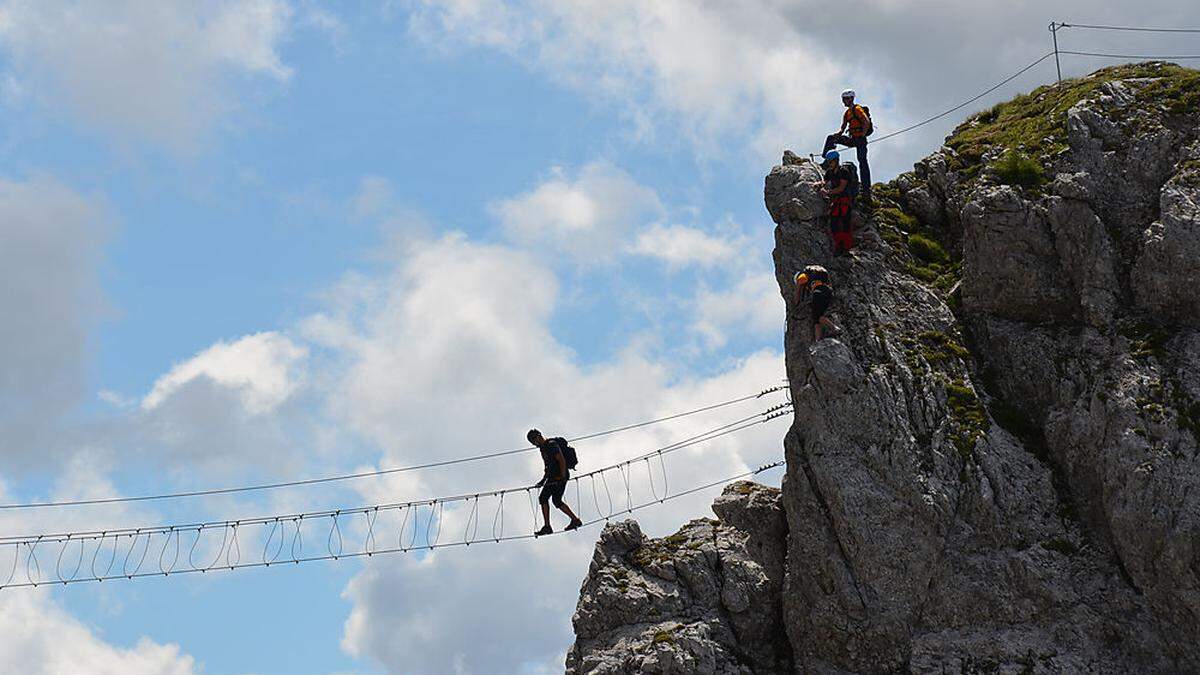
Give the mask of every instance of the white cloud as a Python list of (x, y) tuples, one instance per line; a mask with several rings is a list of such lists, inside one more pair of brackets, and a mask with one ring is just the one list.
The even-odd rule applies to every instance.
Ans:
[(219, 477), (224, 481), (243, 482), (256, 470), (268, 468), (272, 477), (297, 476), (324, 464), (323, 446), (328, 439), (319, 414), (319, 392), (309, 386), (309, 347), (277, 332), (264, 332), (214, 344), (160, 376), (135, 410), (116, 418), (102, 433), (106, 442), (122, 449), (123, 456), (158, 462), (166, 475), (193, 486)]
[(715, 237), (699, 229), (678, 225), (665, 226), (655, 225), (639, 234), (636, 241), (631, 248), (631, 252), (645, 256), (659, 258), (672, 267), (679, 267), (691, 264), (713, 265), (731, 258), (737, 254), (737, 244), (729, 239)]
[[(813, 153), (840, 122), (839, 91), (850, 85), (870, 107), (880, 133), (897, 130), (976, 95), (1050, 50), (1045, 3), (992, 3), (952, 1), (861, 0), (848, 21), (846, 13), (811, 3), (756, 0), (725, 2), (610, 0), (603, 2), (556, 2), (552, 0), (416, 0), (409, 24), (411, 32), (439, 51), (476, 47), (497, 50), (592, 99), (611, 102), (627, 113), (637, 130), (656, 132), (655, 142), (686, 138), (706, 157), (729, 156), (731, 148), (741, 148), (754, 161), (777, 161), (782, 148)], [(1188, 26), (1200, 19), (1194, 3), (1170, 0), (1098, 5), (1089, 0), (1062, 0), (1053, 4), (1059, 17), (1086, 16), (1106, 24)], [(1147, 43), (1145, 34), (1068, 30), (1059, 34), (1061, 48), (1122, 53), (1190, 54), (1189, 35), (1159, 35)], [(916, 158), (934, 149), (969, 109), (887, 142), (872, 154), (874, 173), (879, 178), (908, 169)], [(975, 105), (976, 110), (1053, 80), (1054, 64), (1048, 62)], [(1080, 75), (1113, 62), (1081, 57), (1063, 57), (1064, 75)], [(956, 27), (924, 40), (932, 27)]]
[(214, 383), (238, 392), (246, 408), (255, 415), (269, 412), (286, 400), (298, 387), (308, 352), (306, 347), (297, 344), (285, 336), (272, 331), (245, 336), (233, 342), (219, 342), (186, 361), (173, 367), (169, 372), (158, 379), (140, 404), (144, 410), (152, 410), (162, 405), (165, 400), (184, 386), (197, 379), (206, 378)]
[(697, 3), (684, 0), (566, 3), (538, 0), (510, 3), (499, 0), (459, 0), (448, 2), (421, 2), (410, 21), (410, 30), (429, 43), (490, 47), (516, 56), (554, 79), (592, 95), (618, 102), (641, 128), (681, 136), (708, 152), (725, 152), (724, 137), (749, 139), (756, 154), (771, 156), (813, 129), (816, 122), (836, 124), (837, 109), (829, 113), (829, 101), (819, 96), (844, 83), (848, 67), (842, 59), (826, 51), (787, 20), (779, 3), (762, 0), (738, 3)]
[(693, 327), (711, 348), (723, 346), (728, 340), (730, 333), (745, 335), (761, 335), (780, 328), (784, 314), (784, 306), (774, 273), (765, 272), (748, 275), (731, 288), (716, 291), (702, 287), (695, 300), (696, 320)]
[(528, 245), (542, 245), (571, 255), (580, 260), (608, 260), (621, 251), (625, 237), (632, 231), (649, 221), (661, 216), (663, 208), (655, 192), (637, 182), (624, 171), (604, 163), (594, 162), (583, 167), (573, 180), (560, 169), (555, 170), (552, 176), (527, 193), (495, 203), (490, 207), (500, 220), (506, 233), (517, 242)]
[(85, 381), (90, 333), (104, 306), (96, 277), (103, 245), (110, 229), (103, 205), (96, 199), (84, 196), (47, 177), (21, 182), (0, 180), (0, 312), (5, 318), (0, 324), (0, 453), (7, 458), (53, 458), (60, 421), (82, 398)]
[(101, 3), (82, 3), (57, 0), (6, 0), (0, 4), (0, 46), (12, 55), (13, 69), (22, 87), (52, 111), (64, 105), (85, 124), (124, 139), (147, 141), (179, 150), (193, 150), (216, 122), (236, 105), (239, 80), (259, 78), (277, 82), (288, 80), (292, 70), (281, 62), (278, 50), (291, 21), (292, 9), (282, 0), (226, 0), (209, 4), (176, 0), (147, 3), (129, 0)]
[(178, 645), (157, 643), (143, 636), (133, 647), (119, 647), (106, 642), (91, 629), (57, 605), (44, 590), (18, 589), (0, 592), (0, 672), (54, 675), (85, 672), (100, 675), (186, 675), (196, 671), (196, 665), (192, 657), (182, 653)]

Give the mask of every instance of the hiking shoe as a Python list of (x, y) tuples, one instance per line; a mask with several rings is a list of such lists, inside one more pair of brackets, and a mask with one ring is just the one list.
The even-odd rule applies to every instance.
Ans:
[(553, 529), (550, 525), (546, 525), (534, 533), (534, 537), (546, 535), (553, 533)]
[(579, 518), (574, 518), (568, 526), (564, 528), (565, 531), (569, 531), (577, 529), (584, 524)]

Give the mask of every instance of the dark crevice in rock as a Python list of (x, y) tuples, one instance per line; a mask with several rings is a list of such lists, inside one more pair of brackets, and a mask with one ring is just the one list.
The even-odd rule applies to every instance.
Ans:
[[(867, 604), (858, 582), (853, 563), (853, 557), (847, 550), (838, 531), (836, 522), (825, 497), (822, 492), (817, 479), (806, 457), (801, 459), (801, 466), (810, 491), (815, 498), (825, 519), (825, 523), (830, 538), (836, 545), (841, 557), (841, 563), (852, 581), (855, 593), (857, 594), (860, 606), (865, 609)], [(803, 449), (803, 441), (800, 445)]]

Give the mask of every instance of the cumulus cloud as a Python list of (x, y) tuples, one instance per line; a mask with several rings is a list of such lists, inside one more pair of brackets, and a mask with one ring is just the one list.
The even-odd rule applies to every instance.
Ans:
[(158, 379), (136, 408), (120, 418), (104, 434), (109, 443), (128, 446), (127, 455), (134, 448), (162, 463), (172, 476), (193, 481), (216, 475), (247, 477), (255, 469), (269, 468), (273, 477), (298, 475), (325, 461), (322, 446), (331, 439), (319, 414), (320, 396), (308, 382), (310, 362), (309, 346), (282, 334), (268, 331), (218, 342), (170, 369)]
[(599, 3), (560, 3), (537, 0), (509, 3), (498, 0), (456, 0), (449, 2), (422, 2), (409, 22), (415, 35), (433, 43), (473, 45), (500, 50), (524, 61), (558, 81), (621, 105), (641, 130), (679, 134), (707, 152), (722, 150), (722, 139), (731, 136), (751, 142), (757, 152), (775, 155), (780, 144), (793, 141), (827, 105), (817, 96), (841, 84), (845, 68), (834, 54), (823, 51), (804, 33), (787, 22), (778, 3), (761, 0), (749, 3), (699, 3), (677, 0), (650, 3), (627, 0)]
[(214, 383), (238, 392), (244, 405), (250, 412), (260, 414), (272, 410), (288, 398), (299, 385), (307, 349), (277, 332), (264, 332), (246, 336), (232, 342), (220, 342), (204, 350), (185, 362), (175, 365), (169, 372), (159, 378), (141, 402), (142, 409), (153, 410), (185, 385), (200, 378), (206, 378)]
[(490, 209), (500, 220), (507, 235), (521, 244), (547, 246), (557, 252), (563, 252), (581, 260), (608, 260), (618, 253), (626, 236), (640, 226), (661, 216), (663, 208), (655, 191), (640, 184), (625, 172), (606, 163), (595, 162), (585, 165), (573, 179), (563, 169), (555, 169), (550, 177), (528, 192), (493, 204)]
[[(640, 130), (687, 137), (704, 155), (729, 154), (730, 143), (744, 142), (751, 160), (776, 160), (782, 148), (813, 152), (841, 120), (837, 93), (849, 85), (869, 104), (880, 133), (895, 130), (968, 99), (1050, 50), (1046, 3), (971, 3), (948, 0), (918, 3), (893, 0), (864, 0), (854, 7), (852, 26), (844, 13), (808, 4), (758, 0), (728, 3), (681, 0), (565, 3), (548, 0), (419, 0), (409, 22), (411, 32), (441, 50), (471, 47), (497, 50), (590, 97), (616, 103)], [(1199, 18), (1194, 3), (1166, 0), (1098, 5), (1084, 0), (1064, 0), (1053, 5), (1058, 17), (1121, 25), (1193, 26)], [(1059, 35), (1064, 49), (1141, 54), (1190, 54), (1188, 36), (1068, 31)], [(955, 114), (890, 142), (873, 162), (880, 178), (907, 168), (916, 156), (932, 150), (962, 117)], [(977, 104), (978, 108), (1053, 81), (1054, 65), (1046, 61), (1041, 68)], [(1064, 75), (1080, 75), (1113, 61), (1064, 56)], [(937, 32), (937, 39), (912, 39), (927, 34), (931, 27), (955, 27)]]
[(28, 0), (6, 0), (0, 4), (0, 46), (12, 56), (12, 78), (50, 110), (64, 106), (84, 124), (126, 140), (146, 141), (179, 150), (191, 149), (236, 103), (240, 81), (286, 81), (292, 73), (278, 55), (293, 14), (288, 4), (279, 0), (227, 0), (207, 4), (178, 1), (145, 3), (132, 0), (104, 3)]
[(784, 305), (773, 273), (764, 272), (747, 276), (728, 288), (717, 290), (702, 288), (695, 299), (695, 310), (696, 320), (692, 328), (704, 339), (709, 348), (720, 347), (727, 342), (731, 334), (748, 335), (762, 335), (779, 328), (784, 311)]
[(97, 287), (97, 273), (104, 244), (111, 229), (104, 205), (97, 199), (80, 194), (50, 178), (37, 178), (26, 181), (0, 180), (0, 312), (5, 318), (0, 323), (0, 447), (8, 460), (52, 458), (57, 445), (54, 431), (62, 418), (81, 400), (86, 377), (89, 335), (102, 310), (104, 301)]
[(0, 593), (0, 672), (54, 675), (83, 672), (101, 675), (188, 675), (198, 670), (193, 657), (182, 653), (177, 644), (161, 644), (144, 637), (131, 647), (115, 646), (105, 641), (90, 628), (69, 614), (50, 598), (47, 591), (32, 589)]
[(692, 264), (706, 266), (715, 264), (732, 258), (737, 252), (737, 244), (729, 239), (715, 236), (698, 229), (680, 225), (665, 226), (660, 224), (651, 227), (639, 234), (631, 249), (634, 254), (661, 259), (672, 267), (680, 267)]

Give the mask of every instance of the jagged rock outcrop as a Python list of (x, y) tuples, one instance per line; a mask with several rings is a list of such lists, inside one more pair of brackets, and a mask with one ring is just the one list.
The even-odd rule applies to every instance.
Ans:
[(609, 524), (602, 531), (573, 622), (578, 641), (568, 654), (567, 673), (719, 673), (790, 672), (791, 651), (783, 627), (781, 598), (786, 530), (779, 490), (744, 481), (730, 484), (712, 506), (719, 520), (701, 519), (691, 521), (671, 537), (647, 540), (634, 520)]
[[(1200, 673), (1200, 256), (1200, 73), (1161, 63), (1107, 69), (1023, 96), (968, 119), (935, 153), (889, 184), (875, 186), (876, 206), (863, 222), (862, 243), (851, 256), (832, 258), (812, 163), (787, 155), (766, 179), (764, 198), (776, 226), (775, 268), (788, 309), (785, 349), (796, 418), (784, 441), (787, 464), (781, 499), (787, 523), (780, 601), (793, 670), (808, 673), (950, 672), (981, 673)], [(842, 336), (812, 345), (807, 308), (791, 304), (791, 274), (814, 261), (831, 269)], [(572, 656), (580, 673), (602, 649), (580, 635)], [(647, 622), (635, 611), (606, 629), (615, 633)], [(604, 583), (590, 573), (582, 608)], [(755, 672), (788, 672), (743, 660)], [(694, 661), (686, 672), (721, 672)]]

